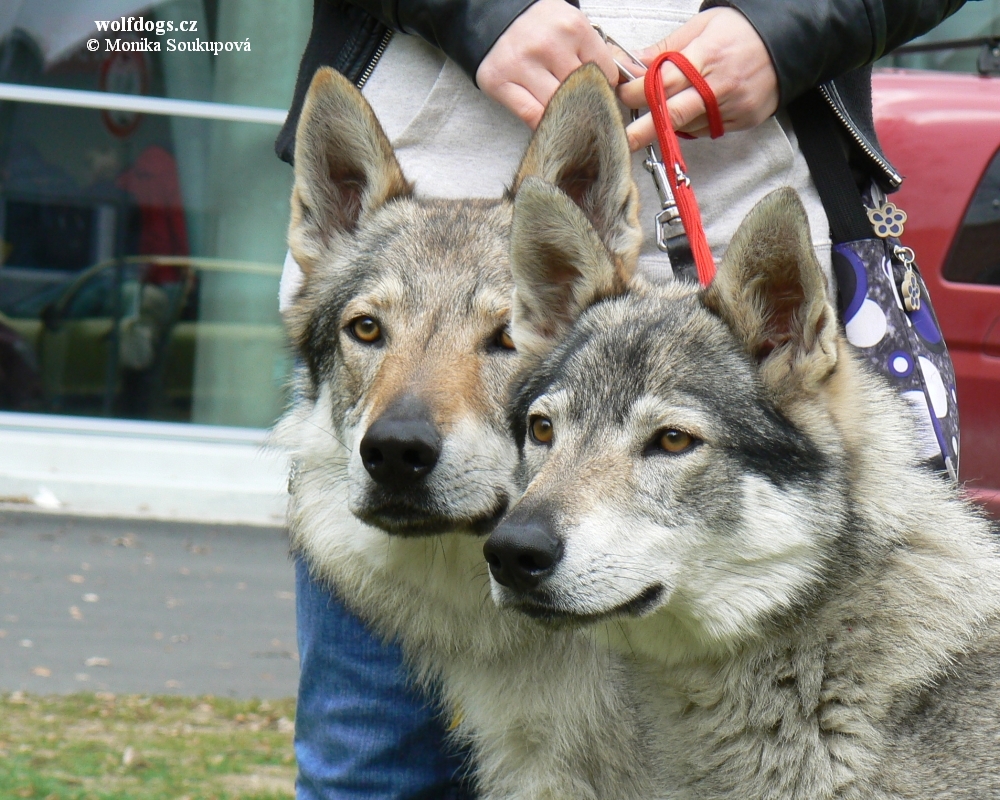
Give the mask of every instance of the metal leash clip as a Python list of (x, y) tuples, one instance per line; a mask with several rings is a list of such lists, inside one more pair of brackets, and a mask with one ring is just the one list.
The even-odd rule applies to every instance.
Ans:
[[(670, 239), (676, 236), (685, 234), (682, 218), (669, 183), (664, 163), (658, 158), (652, 145), (648, 145), (646, 149), (646, 157), (643, 164), (652, 177), (661, 205), (661, 210), (654, 216), (657, 247), (663, 252), (668, 252)], [(676, 227), (671, 231), (672, 225)]]

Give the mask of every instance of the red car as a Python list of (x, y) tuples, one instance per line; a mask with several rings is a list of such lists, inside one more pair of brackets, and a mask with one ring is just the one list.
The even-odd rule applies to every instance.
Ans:
[(906, 179), (893, 201), (908, 214), (901, 241), (914, 249), (955, 365), (961, 429), (960, 476), (971, 494), (1000, 519), (1000, 78), (925, 71), (877, 70), (874, 81), (875, 125), (887, 156)]

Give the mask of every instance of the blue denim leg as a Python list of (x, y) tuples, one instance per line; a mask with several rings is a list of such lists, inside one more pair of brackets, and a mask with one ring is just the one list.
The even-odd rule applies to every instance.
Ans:
[(339, 800), (349, 798), (372, 800), (462, 799), (470, 796), (459, 780), (464, 759), (446, 750), (444, 729), (429, 699), (409, 686), (399, 647), (384, 644), (321, 585), (312, 580), (302, 560), (296, 562), (298, 643), (301, 671), (296, 719), (295, 750), (298, 762), (297, 800)]

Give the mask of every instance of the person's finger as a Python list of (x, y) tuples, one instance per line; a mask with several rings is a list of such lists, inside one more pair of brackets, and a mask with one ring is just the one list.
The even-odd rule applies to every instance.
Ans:
[(507, 82), (495, 88), (490, 94), (492, 98), (510, 110), (533, 130), (537, 127), (546, 105), (539, 101), (532, 92), (517, 83)]
[(619, 85), (623, 85), (628, 82), (636, 78), (642, 77), (646, 71), (646, 67), (644, 63), (636, 63), (632, 60), (632, 56), (619, 47), (608, 44), (613, 57), (634, 77), (630, 79), (619, 71), (620, 78)]
[(630, 150), (635, 152), (652, 143), (656, 140), (656, 133), (651, 114), (646, 113), (625, 127)]
[[(665, 62), (661, 67), (661, 75), (663, 79), (664, 94), (668, 99), (691, 85), (680, 69), (670, 62)], [(640, 108), (646, 106), (645, 93), (645, 78), (631, 81), (620, 88), (619, 95), (620, 100), (629, 108)]]
[[(693, 87), (684, 90), (668, 100), (668, 114), (674, 129), (696, 136), (701, 136), (708, 132), (705, 105), (697, 91)], [(630, 148), (633, 152), (642, 148), (656, 140), (656, 133), (651, 114), (647, 113), (641, 116), (626, 127), (626, 132)]]
[(660, 53), (667, 51), (682, 51), (703, 32), (709, 20), (703, 12), (693, 16), (689, 20), (662, 39), (652, 45), (643, 48), (636, 53), (640, 59), (648, 63)]
[(685, 131), (691, 138), (711, 138), (711, 132), (707, 124), (703, 127), (699, 127)]
[(627, 108), (638, 109), (646, 106), (645, 91), (644, 87), (645, 83), (644, 77), (640, 77), (635, 80), (629, 81), (618, 86), (616, 92), (619, 99)]
[(706, 109), (705, 104), (700, 95), (692, 86), (670, 97), (668, 101), (668, 115), (674, 130), (686, 131), (686, 127), (700, 117), (706, 115)]
[(611, 50), (596, 31), (591, 28), (592, 36), (585, 37), (578, 48), (577, 53), (581, 63), (593, 62), (599, 66), (612, 87), (617, 86), (621, 78)]
[[(534, 97), (542, 106), (546, 107), (554, 94), (561, 84), (561, 80), (557, 75), (542, 69), (534, 69), (520, 81), (520, 85)], [(580, 66), (580, 62), (576, 61), (575, 65), (564, 63), (559, 67), (560, 71), (567, 70), (566, 75), (570, 74), (573, 70)]]
[(681, 133), (693, 138), (710, 137), (711, 133), (708, 122), (707, 114), (703, 114), (691, 121), (682, 128), (678, 130), (679, 135)]

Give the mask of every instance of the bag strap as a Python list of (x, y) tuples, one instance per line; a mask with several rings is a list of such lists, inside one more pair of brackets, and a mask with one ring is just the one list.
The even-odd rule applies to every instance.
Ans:
[[(659, 164), (660, 174), (656, 171), (655, 155), (650, 152), (650, 169), (658, 186), (664, 173), (669, 185), (669, 192), (680, 216), (701, 285), (708, 286), (715, 277), (714, 261), (705, 233), (698, 206), (676, 134), (670, 121), (660, 68), (667, 60), (676, 65), (699, 93), (705, 103), (712, 139), (723, 134), (721, 115), (716, 98), (705, 80), (682, 54), (675, 52), (665, 52), (658, 55), (649, 65), (644, 86), (646, 98), (656, 130), (664, 163)], [(658, 215), (657, 224), (662, 228), (664, 224)], [(666, 211), (668, 202), (660, 193)], [(678, 249), (676, 241), (672, 249)], [(658, 239), (663, 238), (658, 230)]]
[(817, 89), (813, 89), (791, 103), (787, 107), (796, 135), (829, 221), (833, 243), (838, 244), (872, 238), (873, 231), (852, 173), (838, 131), (838, 123), (831, 109)]

